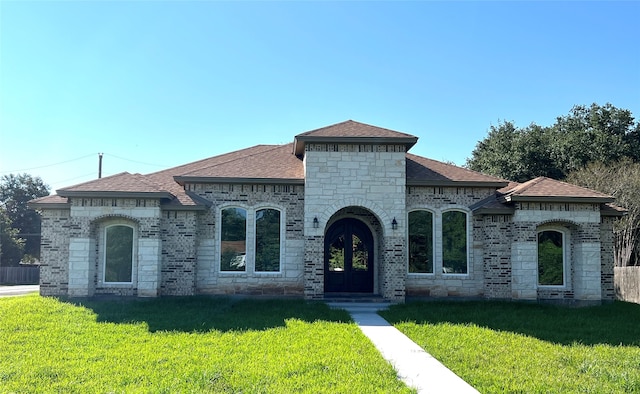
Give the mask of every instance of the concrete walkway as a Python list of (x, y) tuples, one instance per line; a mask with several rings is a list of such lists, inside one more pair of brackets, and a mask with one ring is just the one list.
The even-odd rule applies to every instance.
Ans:
[(455, 374), (381, 317), (376, 311), (387, 308), (389, 304), (377, 303), (329, 302), (329, 307), (347, 310), (363, 332), (372, 342), (384, 357), (396, 370), (400, 379), (410, 387), (417, 389), (419, 393), (454, 393), (459, 394), (479, 392)]
[(39, 291), (39, 285), (10, 285), (6, 286), (4, 285), (0, 285), (0, 297), (15, 296), (22, 295)]

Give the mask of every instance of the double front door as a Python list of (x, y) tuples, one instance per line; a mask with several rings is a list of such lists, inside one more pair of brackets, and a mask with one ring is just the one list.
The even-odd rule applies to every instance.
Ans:
[(363, 222), (352, 218), (346, 218), (338, 221), (331, 225), (325, 235), (324, 263), (325, 267), (325, 292), (366, 293), (373, 293), (373, 263), (374, 259), (373, 238), (370, 230)]

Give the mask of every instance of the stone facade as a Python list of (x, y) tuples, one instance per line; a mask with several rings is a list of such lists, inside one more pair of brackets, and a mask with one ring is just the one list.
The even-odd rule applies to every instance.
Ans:
[[(405, 294), (405, 266), (403, 228), (405, 228), (405, 200), (406, 178), (405, 147), (400, 145), (324, 144), (307, 144), (304, 158), (305, 170), (305, 186), (304, 223), (306, 236), (321, 237), (331, 222), (339, 218), (336, 213), (345, 208), (352, 207), (359, 207), (374, 216), (381, 227), (381, 236), (378, 240), (383, 249), (383, 254), (378, 253), (374, 262), (374, 277), (379, 279), (374, 285), (374, 292), (390, 300), (403, 301)], [(324, 249), (315, 242), (308, 242), (305, 248), (305, 282), (316, 284), (307, 290), (307, 297), (318, 298), (324, 294), (324, 288), (319, 284), (324, 283)], [(397, 229), (392, 229), (392, 222), (395, 218), (398, 225)], [(314, 228), (315, 217), (322, 225)]]

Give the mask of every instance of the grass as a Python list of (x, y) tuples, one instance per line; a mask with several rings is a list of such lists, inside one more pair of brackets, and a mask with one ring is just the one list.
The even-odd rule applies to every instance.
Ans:
[(393, 306), (381, 315), (462, 378), (483, 393), (640, 393), (640, 305), (617, 302), (601, 306), (578, 308), (549, 305), (503, 302), (425, 302)]
[(0, 300), (0, 392), (39, 393), (56, 392), (199, 393), (204, 392), (227, 393), (399, 393), (410, 392), (344, 311), (330, 309), (322, 303), (309, 303), (299, 300), (244, 301), (221, 298), (194, 297), (141, 300), (97, 300), (67, 301), (31, 295)]

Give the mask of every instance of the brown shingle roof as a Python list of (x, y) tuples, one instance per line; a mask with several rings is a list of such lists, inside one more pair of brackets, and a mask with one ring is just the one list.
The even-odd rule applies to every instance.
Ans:
[(350, 120), (317, 129), (302, 133), (297, 135), (296, 138), (303, 137), (329, 137), (327, 138), (340, 137), (377, 138), (403, 138), (414, 139), (418, 138), (412, 135), (355, 121)]
[(246, 182), (250, 180), (271, 182), (280, 181), (304, 183), (304, 170), (302, 160), (292, 153), (292, 144), (281, 145), (261, 146), (239, 151), (223, 160), (214, 160), (199, 168), (176, 176), (176, 180), (180, 182), (187, 181), (229, 182), (234, 180)]
[(519, 184), (510, 190), (507, 190), (501, 198), (504, 201), (556, 201), (567, 202), (576, 201), (605, 203), (614, 201), (613, 197), (590, 189), (545, 177), (539, 177), (523, 183)]
[(124, 172), (111, 176), (97, 179), (87, 182), (57, 190), (57, 194), (63, 197), (85, 196), (89, 196), (97, 194), (104, 195), (107, 193), (117, 193), (124, 196), (138, 196), (142, 197), (146, 195), (161, 198), (172, 198), (173, 196), (166, 190), (145, 176), (140, 174), (132, 174)]
[(355, 143), (361, 142), (376, 143), (388, 143), (405, 145), (407, 150), (415, 144), (418, 138), (412, 135), (359, 122), (350, 120), (339, 123), (296, 135), (294, 142), (294, 153), (299, 156), (303, 154), (305, 143), (310, 142), (330, 141), (332, 142)]
[[(64, 207), (68, 202), (67, 197), (84, 196), (116, 196), (161, 198), (164, 206), (173, 209), (200, 209), (210, 205), (209, 201), (191, 192), (185, 191), (182, 184), (186, 182), (227, 182), (304, 183), (303, 161), (295, 153), (307, 142), (326, 141), (352, 143), (382, 143), (403, 144), (409, 148), (417, 141), (418, 137), (349, 120), (344, 122), (300, 134), (291, 145), (259, 145), (145, 175), (125, 173), (99, 179), (58, 190), (58, 195), (44, 197), (30, 202), (36, 207)], [(576, 201), (604, 203), (614, 201), (612, 197), (594, 191), (547, 178), (538, 178), (522, 184), (512, 182), (427, 158), (407, 153), (406, 158), (407, 185), (460, 186), (479, 186), (499, 189), (496, 195), (477, 203), (472, 209), (487, 212), (503, 213), (512, 209), (508, 203), (512, 201)]]
[(28, 206), (33, 209), (44, 208), (44, 207), (49, 208), (68, 208), (68, 198), (56, 195), (50, 195), (31, 200), (28, 202)]
[(408, 185), (435, 185), (442, 186), (455, 184), (461, 186), (474, 186), (503, 187), (507, 185), (508, 181), (453, 165), (411, 154), (407, 153), (406, 158), (406, 173)]

